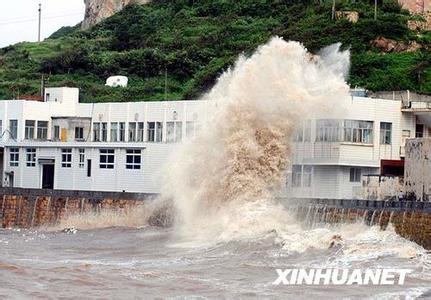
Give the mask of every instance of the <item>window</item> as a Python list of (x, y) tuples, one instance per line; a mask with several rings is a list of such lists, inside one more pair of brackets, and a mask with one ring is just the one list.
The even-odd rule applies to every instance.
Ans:
[(163, 129), (163, 125), (162, 122), (156, 122), (156, 142), (162, 142), (163, 138), (163, 132), (162, 134)]
[(118, 140), (118, 123), (114, 122), (112, 122), (111, 125), (111, 132), (110, 141), (113, 142), (117, 142)]
[(19, 165), (19, 148), (10, 148), (10, 166), (13, 167), (18, 167)]
[(148, 128), (147, 139), (148, 142), (154, 142), (155, 140), (155, 122), (148, 122), (147, 127)]
[(304, 123), (304, 142), (310, 142), (311, 140), (311, 120), (306, 120)]
[(189, 138), (194, 136), (194, 128), (195, 122), (191, 121), (187, 121), (186, 124), (186, 137)]
[(134, 122), (129, 122), (128, 135), (128, 141), (131, 142), (135, 142), (136, 140), (136, 123)]
[(418, 138), (423, 138), (424, 134), (424, 125), (422, 124), (416, 124), (416, 130), (415, 137)]
[(31, 140), (34, 139), (35, 133), (35, 121), (33, 120), (26, 120), (25, 123), (25, 139)]
[(82, 127), (75, 127), (75, 140), (80, 141), (84, 140), (84, 128)]
[(350, 182), (361, 182), (361, 169), (359, 168), (350, 168)]
[(71, 168), (72, 166), (72, 149), (62, 149), (61, 166), (63, 168)]
[(102, 169), (114, 169), (115, 157), (115, 153), (114, 149), (100, 149), (100, 156), (99, 167)]
[(100, 141), (100, 123), (93, 123), (93, 141), (98, 142)]
[(37, 139), (42, 140), (46, 140), (48, 136), (48, 121), (37, 121)]
[(356, 143), (373, 144), (373, 122), (369, 121), (346, 120), (344, 122), (344, 141), (347, 142)]
[(126, 169), (141, 169), (141, 150), (126, 150)]
[(294, 141), (297, 142), (303, 142), (303, 129), (304, 131), (303, 125), (301, 122), (296, 128), (294, 132)]
[(301, 165), (293, 165), (292, 168), (292, 187), (301, 187), (302, 175), (302, 169)]
[(79, 168), (84, 168), (85, 156), (85, 149), (80, 148), (79, 151)]
[(162, 134), (163, 129), (163, 125), (162, 122), (148, 122), (148, 132), (147, 141), (150, 142), (162, 142), (163, 138), (163, 132)]
[(124, 122), (120, 122), (119, 125), (119, 140), (120, 142), (124, 142), (125, 140), (125, 124)]
[(101, 124), (101, 140), (104, 142), (108, 141), (107, 140), (107, 135), (108, 133), (107, 128), (107, 124), (108, 123), (104, 122), (102, 123)]
[(391, 143), (392, 123), (382, 122), (380, 124), (380, 144), (391, 144)]
[(36, 165), (36, 149), (34, 148), (27, 148), (26, 151), (26, 166), (29, 167), (35, 167)]
[(310, 187), (312, 186), (313, 168), (314, 167), (310, 166), (304, 165), (303, 168), (303, 187)]
[(17, 139), (18, 127), (18, 120), (10, 120), (9, 126), (10, 136), (13, 139)]
[(167, 142), (171, 142), (169, 143), (176, 142), (181, 142), (182, 138), (182, 122), (167, 122)]
[(138, 122), (137, 140), (139, 142), (143, 142), (144, 140), (144, 122)]
[(316, 141), (319, 142), (339, 142), (341, 139), (341, 122), (342, 121), (338, 120), (322, 119), (324, 120), (317, 120), (316, 123)]
[(58, 126), (54, 126), (54, 140), (60, 140), (60, 127)]

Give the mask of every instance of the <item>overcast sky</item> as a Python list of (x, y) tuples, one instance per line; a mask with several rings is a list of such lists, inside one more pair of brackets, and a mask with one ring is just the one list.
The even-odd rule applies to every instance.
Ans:
[(42, 38), (46, 38), (63, 26), (68, 26), (75, 25), (83, 20), (85, 9), (84, 0), (1, 0), (0, 17), (0, 47), (2, 47), (22, 41), (37, 41), (38, 31), (38, 4), (42, 3), (42, 28), (41, 32)]

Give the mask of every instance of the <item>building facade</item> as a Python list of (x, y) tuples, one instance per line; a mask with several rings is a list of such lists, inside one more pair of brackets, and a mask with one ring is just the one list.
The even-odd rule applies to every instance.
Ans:
[(403, 176), (404, 172), (405, 142), (411, 138), (431, 136), (431, 102), (389, 99), (381, 99), (352, 96), (350, 101), (346, 101), (342, 118), (334, 119), (326, 119), (306, 120), (298, 128), (293, 145), (294, 156), (292, 162), (292, 168), (287, 180), (287, 193), (293, 197), (304, 198), (363, 198), (363, 181), (369, 176), (383, 175), (388, 176)]
[[(206, 101), (119, 102), (115, 103), (79, 103), (79, 90), (75, 88), (46, 88), (44, 101), (6, 100), (0, 102), (0, 179), (3, 186), (52, 189), (160, 193), (161, 178), (168, 155), (174, 151), (180, 143), (193, 137), (214, 111), (214, 103)], [(285, 193), (294, 197), (337, 198), (359, 198), (363, 179), (368, 175), (403, 175), (404, 144), (408, 138), (431, 137), (431, 102), (370, 98), (352, 94), (351, 98), (345, 100), (342, 118), (316, 118), (298, 123), (293, 143), (292, 167), (287, 177)]]
[(175, 149), (179, 142), (193, 137), (203, 121), (209, 104), (204, 101), (136, 102), (130, 103), (95, 103), (91, 104), (79, 103), (79, 90), (74, 88), (46, 88), (45, 102), (17, 100), (0, 101), (0, 128), (2, 132), (0, 146), (1, 181), (3, 186), (10, 186), (26, 188), (68, 189), (75, 190), (118, 191), (154, 193), (160, 192), (160, 177), (163, 165), (169, 153)]

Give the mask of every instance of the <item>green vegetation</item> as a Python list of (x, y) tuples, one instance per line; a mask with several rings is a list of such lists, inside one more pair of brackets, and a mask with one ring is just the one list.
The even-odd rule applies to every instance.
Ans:
[[(378, 19), (374, 21), (373, 1), (337, 1), (337, 10), (354, 10), (359, 12), (359, 21), (353, 24), (346, 20), (331, 20), (331, 2), (288, 0), (199, 0), (153, 0), (150, 4), (143, 6), (130, 6), (86, 32), (79, 31), (79, 26), (64, 28), (42, 43), (22, 43), (0, 49), (0, 99), (11, 98), (19, 94), (37, 94), (42, 74), (49, 75), (49, 86), (75, 86), (81, 88), (81, 101), (118, 101), (161, 100), (165, 98), (165, 84), (167, 88), (167, 99), (191, 99), (196, 98), (211, 87), (222, 72), (232, 65), (241, 53), (248, 55), (274, 35), (282, 36), (286, 40), (296, 40), (301, 42), (311, 51), (315, 52), (323, 47), (336, 42), (341, 42), (344, 48), (350, 48), (352, 53), (352, 65), (349, 83), (373, 90), (391, 90), (404, 89), (431, 94), (431, 34), (427, 32), (419, 34), (411, 32), (407, 27), (407, 21), (413, 17), (401, 9), (395, 1), (386, 0), (379, 7)], [(371, 45), (371, 41), (381, 36), (403, 42), (417, 41), (423, 48), (415, 52), (385, 53)], [(103, 85), (109, 75), (127, 75), (130, 80), (128, 88), (110, 88)]]

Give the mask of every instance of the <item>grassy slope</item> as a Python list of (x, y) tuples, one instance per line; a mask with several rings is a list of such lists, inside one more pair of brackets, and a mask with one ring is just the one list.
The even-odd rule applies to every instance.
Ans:
[[(373, 21), (373, 10), (367, 1), (358, 1), (354, 4), (342, 4), (349, 1), (339, 1), (338, 9), (354, 9), (360, 11), (360, 21), (354, 25), (344, 20), (333, 22), (330, 18), (330, 4), (320, 5), (310, 1), (277, 0), (273, 1), (260, 0), (172, 1), (154, 0), (151, 4), (144, 6), (131, 6), (87, 32), (80, 32), (69, 28), (42, 43), (23, 43), (2, 49), (0, 53), (0, 99), (11, 98), (16, 94), (37, 94), (41, 74), (50, 74), (49, 85), (54, 86), (76, 86), (82, 88), (82, 101), (112, 101), (155, 100), (164, 99), (165, 71), (167, 75), (168, 99), (195, 98), (211, 87), (220, 73), (231, 65), (241, 53), (249, 54), (273, 35), (300, 41), (313, 52), (336, 41), (352, 51), (352, 68), (349, 80), (352, 85), (358, 85), (374, 90), (408, 89), (424, 93), (431, 93), (431, 57), (430, 52), (431, 36), (429, 32), (419, 36), (407, 30), (406, 23), (410, 16), (395, 5), (387, 4), (380, 8), (378, 21)], [(373, 48), (368, 42), (379, 36), (405, 41), (416, 40), (427, 46), (427, 50), (414, 53), (394, 53), (384, 54)], [(130, 87), (123, 89), (112, 89), (104, 86), (104, 80), (113, 73), (130, 76)]]

